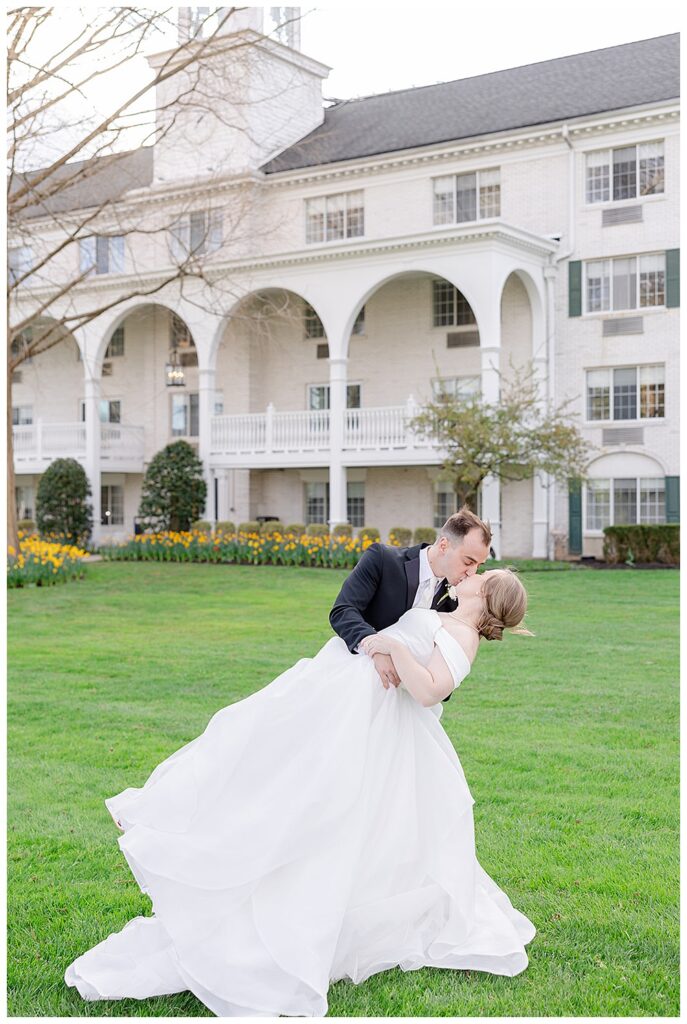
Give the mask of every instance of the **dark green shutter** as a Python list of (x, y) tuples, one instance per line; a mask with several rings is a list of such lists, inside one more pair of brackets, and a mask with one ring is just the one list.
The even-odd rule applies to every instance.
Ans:
[(580, 316), (582, 312), (582, 263), (579, 261), (570, 261), (568, 265), (569, 279), (569, 317)]
[(673, 307), (679, 307), (680, 303), (680, 249), (666, 250), (666, 306), (670, 308)]
[(581, 485), (579, 480), (571, 480), (569, 483), (569, 515), (568, 546), (569, 554), (574, 555), (582, 555), (582, 492)]
[(680, 523), (680, 513), (679, 476), (667, 476), (665, 479), (665, 510), (667, 523)]

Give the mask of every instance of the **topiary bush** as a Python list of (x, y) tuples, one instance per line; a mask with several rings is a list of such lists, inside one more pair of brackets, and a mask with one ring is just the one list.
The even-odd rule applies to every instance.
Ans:
[(292, 534), (296, 536), (301, 536), (305, 533), (306, 529), (305, 524), (300, 523), (290, 524), (285, 527), (285, 534)]
[(347, 523), (341, 523), (335, 525), (332, 531), (333, 536), (338, 537), (346, 537), (351, 538), (353, 535), (353, 528), (351, 524)]
[(236, 533), (236, 526), (234, 522), (228, 521), (219, 521), (216, 523), (215, 532), (218, 534), (232, 534), (232, 535)]
[(63, 458), (53, 461), (42, 476), (38, 486), (36, 501), (36, 520), (39, 533), (43, 537), (54, 537), (81, 547), (87, 543), (92, 531), (92, 507), (87, 500), (91, 493), (90, 484), (83, 466), (75, 459)]
[(256, 521), (246, 521), (238, 524), (238, 533), (249, 534), (259, 534), (260, 530), (260, 524)]
[(327, 524), (312, 523), (307, 525), (305, 531), (307, 536), (327, 536), (329, 533), (329, 528)]
[(147, 469), (144, 477), (138, 514), (145, 527), (158, 531), (166, 530), (175, 532), (188, 531), (192, 522), (198, 520), (205, 504), (207, 488), (203, 475), (202, 463), (189, 443), (181, 440), (169, 444), (154, 456)]
[(372, 527), (362, 527), (358, 532), (358, 536), (360, 540), (368, 539), (373, 542), (376, 541), (380, 541), (381, 536), (379, 529)]
[(269, 521), (263, 522), (260, 527), (260, 532), (261, 536), (270, 537), (277, 533), (283, 535), (284, 525), (281, 521)]
[(389, 531), (388, 543), (393, 546), (402, 547), (407, 547), (411, 544), (412, 536), (412, 532), (409, 528), (401, 527), (394, 527)]
[(202, 532), (208, 535), (212, 535), (212, 524), (208, 521), (198, 520), (191, 524), (191, 529), (197, 531)]
[(413, 540), (415, 544), (422, 543), (427, 543), (432, 544), (436, 541), (437, 532), (435, 528), (425, 527), (419, 527), (414, 530)]
[(637, 525), (615, 526), (606, 527), (603, 532), (604, 536), (603, 552), (605, 560), (612, 564), (627, 563), (655, 563), (671, 565), (678, 565), (680, 561), (680, 545), (679, 524), (639, 524)]

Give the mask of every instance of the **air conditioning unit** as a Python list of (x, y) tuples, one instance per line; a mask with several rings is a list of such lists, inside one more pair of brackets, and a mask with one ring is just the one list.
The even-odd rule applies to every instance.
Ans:
[(112, 376), (113, 370), (113, 364), (109, 361), (104, 361), (102, 369), (102, 376), (104, 377), (108, 376)]

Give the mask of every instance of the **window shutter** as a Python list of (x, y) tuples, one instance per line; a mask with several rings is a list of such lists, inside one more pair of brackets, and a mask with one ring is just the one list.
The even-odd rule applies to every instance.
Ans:
[(680, 519), (679, 500), (679, 476), (667, 476), (665, 479), (665, 501), (666, 523), (679, 523)]
[(680, 249), (666, 250), (666, 306), (670, 308), (679, 307), (680, 303)]
[(582, 555), (582, 490), (580, 480), (569, 480), (569, 519), (568, 546), (569, 554), (574, 555)]
[(582, 263), (579, 261), (570, 261), (568, 266), (569, 276), (569, 317), (580, 316), (582, 312)]

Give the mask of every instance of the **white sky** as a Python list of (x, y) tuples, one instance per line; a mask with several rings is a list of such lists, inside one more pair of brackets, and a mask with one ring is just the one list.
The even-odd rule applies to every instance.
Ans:
[(424, 2), (414, 5), (369, 2), (365, 3), (331, 3), (302, 6), (302, 51), (334, 68), (323, 85), (325, 96), (346, 98), (451, 80), (680, 31), (682, 18), (677, 2), (586, 0), (515, 0), (509, 3), (491, 0), (456, 0), (452, 3)]

